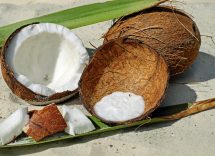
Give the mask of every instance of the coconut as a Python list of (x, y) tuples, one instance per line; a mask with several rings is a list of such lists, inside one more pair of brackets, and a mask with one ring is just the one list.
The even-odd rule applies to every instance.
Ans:
[(29, 115), (27, 113), (28, 110), (26, 106), (25, 108), (21, 108), (16, 111), (3, 121), (0, 124), (0, 143), (4, 145), (5, 144), (9, 143), (14, 140), (17, 136), (19, 136), (22, 132), (23, 127), (26, 125), (29, 120)]
[(124, 17), (118, 20), (109, 30), (104, 36), (104, 41), (106, 42), (112, 39), (125, 36), (129, 36), (131, 38), (135, 38), (139, 40), (145, 44), (147, 44), (161, 54), (169, 65), (170, 73), (172, 75), (176, 75), (182, 73), (193, 63), (196, 58), (198, 54), (201, 42), (200, 34), (197, 26), (195, 23), (187, 14), (180, 10), (173, 8), (165, 6), (158, 6), (130, 15)]
[(122, 38), (120, 38), (106, 43), (97, 49), (92, 59), (89, 64), (85, 69), (79, 83), (79, 90), (81, 98), (88, 111), (102, 120), (107, 123), (114, 123), (116, 124), (127, 123), (143, 119), (149, 115), (152, 111), (158, 107), (164, 95), (168, 82), (169, 73), (167, 65), (163, 58), (155, 50), (144, 44), (140, 44), (137, 40)]
[(58, 132), (64, 131), (64, 130), (67, 126), (67, 125), (57, 106), (55, 104), (51, 104), (49, 105), (44, 107), (43, 109), (39, 110), (35, 110), (29, 114), (32, 114), (30, 120), (27, 125), (23, 128), (23, 130), (28, 136), (32, 137), (35, 141), (39, 141), (48, 136), (50, 136)]
[(84, 133), (89, 132), (95, 129), (95, 127), (91, 121), (87, 118), (85, 114), (80, 111), (80, 110), (76, 108), (70, 109), (68, 106), (64, 105), (63, 106), (63, 116), (67, 124), (67, 129), (66, 127), (65, 132), (71, 135), (80, 134)]
[(3, 77), (12, 92), (21, 98), (32, 104), (39, 105), (61, 102), (68, 99), (78, 92), (78, 82), (85, 67), (89, 60), (88, 54), (80, 39), (68, 29), (60, 25), (49, 23), (38, 23), (21, 27), (11, 34), (4, 45), (1, 56), (1, 65)]

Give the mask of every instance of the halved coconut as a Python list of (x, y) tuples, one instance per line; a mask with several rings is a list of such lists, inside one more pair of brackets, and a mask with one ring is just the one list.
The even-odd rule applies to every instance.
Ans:
[(168, 68), (166, 63), (162, 57), (155, 51), (148, 46), (140, 43), (136, 40), (119, 38), (119, 39), (111, 41), (98, 48), (89, 64), (85, 69), (79, 84), (80, 94), (85, 107), (93, 114), (107, 123), (125, 123), (143, 119), (153, 111), (157, 107), (158, 107), (164, 95), (168, 81)]
[(182, 73), (193, 63), (196, 58), (198, 54), (201, 43), (200, 33), (196, 24), (187, 14), (180, 10), (171, 7), (163, 6), (158, 6), (130, 15), (124, 17), (117, 21), (108, 31), (104, 36), (105, 42), (119, 37), (123, 37), (128, 36), (139, 40), (144, 43), (149, 45), (164, 57), (165, 60), (169, 66), (171, 76), (172, 75), (176, 75)]
[(48, 104), (54, 102), (56, 103), (61, 102), (73, 96), (77, 91), (79, 79), (85, 67), (89, 60), (89, 56), (80, 39), (68, 29), (60, 25), (49, 23), (38, 23), (24, 26), (16, 30), (7, 40), (3, 48), (1, 56), (1, 65), (3, 77), (12, 92), (21, 98), (32, 104)]

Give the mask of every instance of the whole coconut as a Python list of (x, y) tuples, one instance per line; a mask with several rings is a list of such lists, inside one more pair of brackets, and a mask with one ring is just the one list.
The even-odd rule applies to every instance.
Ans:
[(109, 30), (104, 36), (104, 42), (120, 37), (128, 36), (130, 38), (135, 38), (148, 45), (154, 49), (163, 56), (167, 63), (169, 67), (171, 75), (176, 75), (182, 73), (193, 63), (196, 58), (198, 54), (201, 42), (200, 34), (198, 29), (195, 23), (188, 15), (181, 11), (177, 9), (171, 7), (163, 6), (159, 6), (147, 10), (130, 15), (124, 17), (117, 21)]

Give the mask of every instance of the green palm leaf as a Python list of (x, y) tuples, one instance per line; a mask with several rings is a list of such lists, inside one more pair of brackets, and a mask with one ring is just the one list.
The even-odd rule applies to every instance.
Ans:
[(69, 9), (61, 11), (47, 15), (19, 22), (12, 24), (6, 26), (0, 27), (0, 45), (4, 44), (3, 43), (10, 34), (18, 28), (24, 25), (33, 23), (38, 22), (46, 22), (60, 24), (71, 29), (100, 22), (116, 18), (136, 12), (145, 9), (159, 4), (168, 0), (111, 0), (113, 1), (109, 1), (102, 3), (98, 3), (82, 6)]
[(193, 103), (188, 103), (171, 106), (159, 108), (152, 114), (151, 118), (150, 118), (136, 122), (124, 125), (118, 125), (114, 126), (108, 125), (104, 123), (100, 120), (94, 116), (88, 116), (97, 128), (96, 130), (86, 133), (73, 136), (65, 133), (59, 133), (53, 136), (45, 138), (45, 139), (39, 142), (37, 142), (32, 139), (28, 137), (23, 137), (19, 139), (14, 143), (13, 143), (6, 145), (0, 146), (0, 148), (14, 147), (19, 146), (24, 146), (40, 144), (59, 141), (62, 140), (71, 139), (75, 138), (88, 136), (106, 132), (110, 131), (114, 131), (131, 127), (135, 127), (144, 126), (142, 125), (157, 123), (166, 122), (179, 119), (195, 113), (197, 113), (205, 110), (210, 109), (215, 107), (215, 98), (207, 100)]

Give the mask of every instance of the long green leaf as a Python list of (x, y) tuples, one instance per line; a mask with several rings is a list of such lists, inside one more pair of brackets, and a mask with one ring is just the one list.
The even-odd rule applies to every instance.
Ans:
[(63, 133), (59, 133), (53, 136), (47, 138), (39, 142), (37, 142), (32, 139), (28, 137), (24, 137), (20, 139), (17, 140), (17, 142), (9, 144), (4, 146), (0, 146), (0, 148), (14, 147), (19, 146), (26, 146), (40, 144), (51, 142), (52, 142), (80, 137), (84, 137), (86, 136), (93, 135), (110, 131), (114, 131), (127, 128), (129, 127), (142, 126), (146, 124), (150, 124), (163, 122), (175, 120), (179, 119), (183, 117), (209, 109), (214, 108), (215, 106), (215, 98), (207, 100), (193, 103), (188, 103), (171, 106), (159, 108), (152, 114), (152, 118), (147, 119), (140, 121), (124, 125), (119, 125), (115, 126), (107, 125), (97, 118), (93, 116), (89, 116), (89, 117), (95, 125), (95, 126), (99, 128), (91, 132), (86, 133), (77, 135), (74, 136)]
[(97, 3), (83, 6), (77, 7), (62, 11), (39, 17), (23, 21), (12, 24), (6, 26), (0, 27), (0, 45), (2, 45), (6, 38), (14, 31), (18, 28), (24, 25), (33, 23), (38, 22), (47, 22), (59, 24), (63, 25), (71, 29), (100, 22), (116, 18), (136, 12), (159, 4), (168, 0), (112, 0), (114, 1), (109, 1), (102, 3)]
[(6, 145), (1, 145), (0, 148), (15, 147), (25, 146), (41, 144), (52, 142), (54, 142), (62, 140), (72, 139), (80, 137), (88, 136), (97, 134), (112, 131), (114, 131), (127, 128), (130, 127), (138, 126), (148, 124), (157, 123), (161, 122), (168, 121), (168, 119), (158, 118), (154, 118), (152, 119), (148, 119), (136, 122), (131, 124), (125, 125), (112, 126), (104, 128), (97, 129), (97, 130), (86, 133), (81, 134), (73, 136), (65, 133), (60, 133), (53, 136), (47, 138), (41, 141), (37, 142), (32, 139), (28, 137), (24, 138), (22, 138), (18, 140), (14, 143), (13, 143)]

